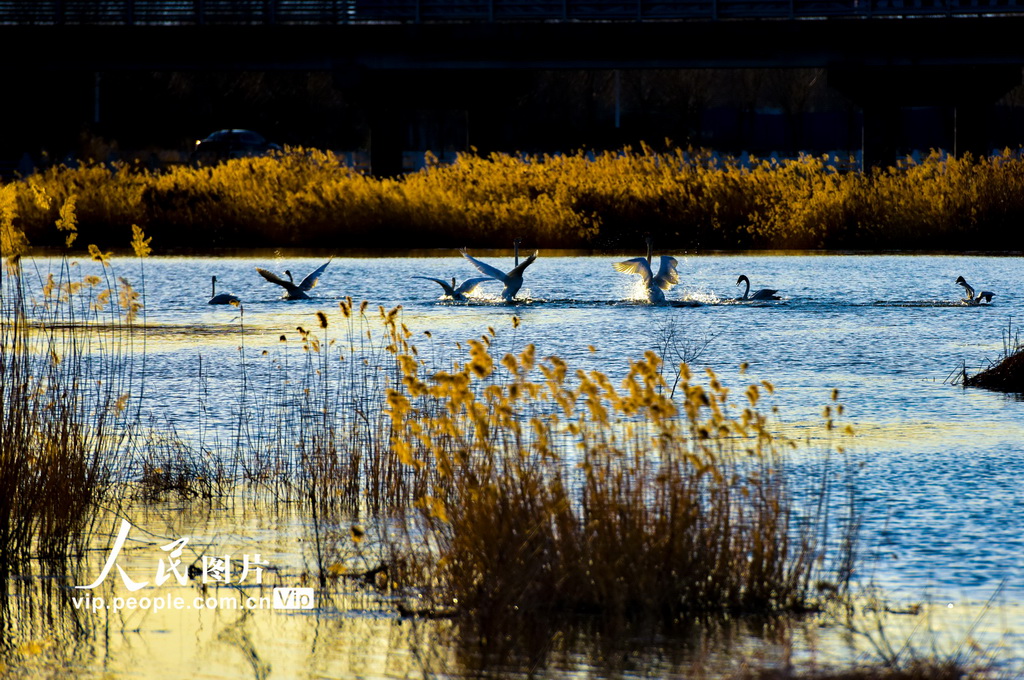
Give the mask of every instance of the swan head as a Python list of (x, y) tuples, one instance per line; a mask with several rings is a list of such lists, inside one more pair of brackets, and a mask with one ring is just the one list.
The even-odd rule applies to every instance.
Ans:
[(285, 274), (288, 278), (290, 282), (294, 283), (293, 277), (291, 272), (289, 271), (291, 270), (285, 270)]
[(456, 287), (456, 277), (453, 276), (451, 280), (452, 289)]
[(745, 282), (749, 284), (749, 280), (747, 276), (745, 275), (741, 275), (737, 278), (736, 285), (740, 285)]
[(957, 284), (962, 285), (966, 285), (967, 283), (963, 276), (958, 276), (958, 277), (955, 282)]

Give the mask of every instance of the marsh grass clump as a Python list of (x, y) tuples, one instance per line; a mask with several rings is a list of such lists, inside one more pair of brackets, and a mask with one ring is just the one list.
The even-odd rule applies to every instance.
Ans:
[(681, 363), (674, 397), (661, 372), (661, 359), (651, 351), (634, 363), (619, 387), (599, 371), (570, 375), (568, 366), (555, 356), (538, 362), (532, 345), (518, 355), (506, 354), (495, 366), (486, 337), (469, 343), (469, 358), (454, 370), (422, 376), (415, 356), (399, 355), (404, 383), (388, 392), (394, 454), (412, 469), (431, 470), (427, 489), (404, 520), (405, 540), (396, 544), (395, 564), (403, 566), (403, 578), (422, 585), (426, 611), (452, 611), (478, 621), (494, 617), (593, 615), (615, 619), (654, 619), (672, 622), (714, 614), (793, 612), (814, 608), (810, 584), (823, 552), (821, 506), (796, 502), (786, 453), (796, 444), (773, 434), (757, 405), (770, 383), (748, 385), (743, 406), (732, 405), (727, 390), (710, 370), (706, 387), (693, 380), (687, 365)]
[(182, 500), (211, 500), (228, 496), (234, 489), (236, 481), (223, 460), (175, 435), (173, 431), (162, 432), (154, 428), (143, 440), (137, 443), (137, 458), (132, 467), (131, 497), (148, 502), (156, 502), (172, 497)]
[(1024, 394), (1024, 342), (1021, 341), (1019, 329), (1014, 329), (1011, 320), (1003, 334), (1003, 349), (1002, 356), (988, 367), (972, 376), (968, 376), (964, 368), (962, 376), (962, 384), (967, 387), (980, 387), (997, 391)]

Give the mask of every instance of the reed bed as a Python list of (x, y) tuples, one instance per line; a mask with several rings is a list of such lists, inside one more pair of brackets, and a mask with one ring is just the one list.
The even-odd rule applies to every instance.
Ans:
[(74, 198), (83, 239), (109, 248), (123, 244), (133, 223), (142, 227), (165, 249), (280, 247), (387, 248), (400, 241), (404, 248), (483, 247), (516, 235), (537, 247), (600, 248), (632, 245), (638, 232), (649, 231), (668, 247), (711, 248), (1020, 249), (1024, 244), (1018, 225), (1024, 215), (1024, 160), (1016, 150), (985, 158), (954, 158), (938, 153), (867, 173), (844, 171), (849, 159), (811, 155), (784, 161), (722, 158), (706, 150), (670, 147), (660, 152), (646, 145), (612, 152), (533, 156), (466, 153), (450, 164), (431, 163), (424, 170), (395, 179), (368, 177), (345, 166), (332, 153), (298, 148), (271, 157), (238, 159), (210, 167), (177, 167), (160, 173), (125, 164), (52, 168), (7, 185), (17, 205), (17, 224), (36, 245), (56, 245), (51, 227), (61, 206)]
[[(533, 346), (495, 362), (486, 336), (469, 344), (469, 357), (453, 371), (422, 375), (415, 355), (397, 354), (403, 369), (403, 385), (388, 392), (394, 453), (409, 467), (430, 472), (427, 489), (400, 523), (405, 532), (392, 557), (399, 583), (406, 579), (423, 587), (421, 611), (431, 614), (467, 615), (470, 621), (593, 614), (609, 620), (652, 619), (675, 623), (710, 614), (803, 612), (818, 605), (811, 600), (817, 577), (831, 578), (833, 591), (845, 588), (846, 575), (821, 569), (828, 523), (827, 484), (818, 488), (818, 502), (797, 502), (786, 457), (795, 444), (773, 434), (757, 404), (771, 383), (750, 384), (741, 405), (730, 403), (727, 390), (710, 370), (706, 386), (698, 383), (681, 363), (675, 389), (664, 378), (660, 357), (652, 352), (634, 363), (620, 386), (600, 372), (574, 373), (557, 356), (538, 361)], [(827, 408), (827, 429), (833, 424), (836, 406)]]
[(501, 615), (512, 612), (676, 619), (725, 612), (789, 612), (813, 609), (820, 579), (832, 579), (828, 592), (842, 592), (849, 571), (831, 570), (853, 546), (827, 534), (853, 525), (829, 516), (826, 477), (792, 483), (787, 453), (797, 445), (770, 432), (769, 417), (756, 408), (769, 383), (748, 385), (742, 406), (729, 403), (727, 390), (712, 373), (702, 387), (684, 364), (668, 369), (654, 351), (633, 363), (621, 387), (601, 372), (573, 373), (557, 356), (539, 360), (533, 346), (494, 358), (505, 339), (494, 329), (462, 345), (468, 356), (421, 355), (398, 307), (388, 310), (343, 300), (335, 313), (317, 312), (314, 323), (281, 337), (276, 350), (244, 356), (232, 469), (238, 482), (269, 491), (274, 499), (299, 502), (310, 514), (308, 546), (318, 582), (371, 573), (374, 585), (398, 584), (405, 595), (416, 595), (409, 611), (429, 616), (459, 612)]
[[(66, 262), (56, 274), (49, 273), (40, 291), (29, 291), (21, 258), (25, 242), (13, 226), (14, 206), (7, 188), (0, 199), (4, 271), (0, 273), (0, 569), (6, 574), (31, 557), (60, 560), (79, 555), (90, 539), (98, 508), (114, 498), (112, 481), (128, 446), (132, 418), (128, 408), (133, 376), (133, 322), (138, 310), (137, 294), (127, 281), (115, 279), (104, 266), (104, 276), (82, 276)], [(64, 229), (74, 233), (73, 209), (64, 209)], [(96, 248), (95, 258), (106, 263), (106, 255)]]

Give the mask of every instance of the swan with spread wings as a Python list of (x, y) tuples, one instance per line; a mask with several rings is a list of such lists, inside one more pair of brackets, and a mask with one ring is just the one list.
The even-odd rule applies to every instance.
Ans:
[(521, 239), (514, 239), (514, 251), (515, 263), (514, 268), (506, 273), (495, 267), (470, 256), (465, 248), (461, 249), (462, 255), (468, 260), (482, 273), (491, 278), (501, 281), (504, 285), (501, 295), (504, 300), (510, 302), (514, 300), (515, 296), (523, 285), (523, 275), (526, 269), (535, 261), (539, 254), (536, 250), (520, 264), (518, 250)]
[(445, 296), (454, 300), (465, 301), (481, 283), (492, 280), (490, 277), (480, 277), (467, 279), (456, 287), (456, 277), (452, 277), (450, 286), (447, 281), (437, 278), (417, 275), (412, 277), (436, 282), (444, 289)]
[(648, 301), (654, 303), (665, 302), (665, 291), (678, 284), (679, 280), (677, 271), (678, 261), (673, 257), (664, 255), (660, 256), (660, 266), (657, 274), (653, 274), (652, 265), (653, 239), (649, 234), (645, 239), (647, 246), (647, 257), (639, 257), (612, 264), (616, 271), (640, 276), (645, 286)]
[(300, 300), (311, 299), (307, 292), (317, 285), (319, 278), (330, 263), (330, 259), (305, 277), (300, 283), (296, 284), (289, 269), (283, 273), (287, 276), (287, 280), (282, 279), (274, 273), (256, 266), (256, 270), (265, 280), (285, 288), (284, 300)]

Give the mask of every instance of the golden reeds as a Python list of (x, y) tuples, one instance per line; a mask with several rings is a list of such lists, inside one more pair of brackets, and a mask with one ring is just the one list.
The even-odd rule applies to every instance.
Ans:
[(730, 159), (703, 150), (674, 148), (659, 152), (643, 146), (612, 152), (538, 156), (461, 154), (452, 165), (430, 163), (424, 170), (395, 179), (373, 179), (344, 166), (330, 153), (298, 148), (272, 157), (239, 159), (208, 168), (177, 167), (160, 173), (129, 165), (53, 168), (3, 187), (17, 206), (17, 224), (37, 246), (62, 244), (51, 226), (72, 203), (82, 241), (120, 247), (130, 226), (139, 224), (165, 248), (292, 246), (386, 248), (399, 236), (405, 248), (487, 245), (514, 232), (541, 247), (617, 247), (640, 231), (651, 231), (662, 243), (695, 248), (948, 248), (1021, 248), (1023, 240), (1015, 228), (1024, 214), (1024, 159), (1009, 150), (995, 157), (955, 159), (938, 153), (865, 174), (848, 171), (848, 159), (810, 155), (790, 160)]
[(710, 370), (706, 387), (693, 379), (686, 364), (679, 365), (675, 398), (662, 374), (661, 359), (652, 352), (634, 362), (620, 386), (600, 372), (574, 373), (557, 356), (538, 361), (532, 346), (500, 360), (501, 378), (484, 341), (470, 342), (469, 358), (454, 371), (421, 375), (421, 364), (410, 355), (398, 356), (405, 377), (388, 395), (394, 454), (412, 470), (429, 470), (411, 515), (405, 515), (406, 542), (400, 543), (392, 559), (405, 577), (424, 585), (431, 611), (454, 610), (472, 618), (596, 614), (614, 619), (653, 618), (672, 622), (715, 613), (740, 612), (769, 613), (802, 610), (810, 606), (809, 581), (823, 550), (821, 504), (803, 508), (792, 499), (786, 453), (794, 444), (774, 434), (756, 404), (769, 383), (748, 386), (745, 405), (730, 404), (727, 390)]
[[(5, 270), (0, 276), (0, 565), (5, 571), (32, 555), (60, 559), (78, 554), (87, 542), (100, 502), (110, 497), (112, 475), (118, 466), (129, 431), (126, 412), (130, 389), (130, 315), (139, 304), (126, 282), (100, 290), (100, 277), (75, 278), (72, 266), (65, 263), (55, 279), (52, 272), (43, 286), (43, 299), (37, 302), (27, 293), (17, 236), (5, 237)], [(76, 233), (74, 201), (68, 201), (61, 212), (65, 232)], [(118, 299), (130, 307), (126, 312), (118, 306)]]

